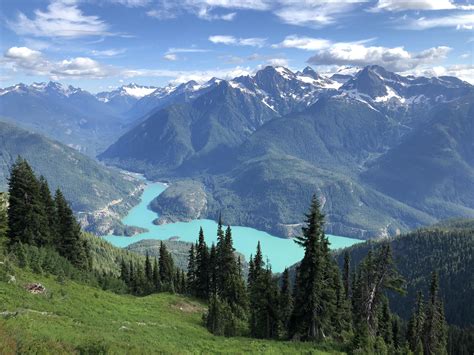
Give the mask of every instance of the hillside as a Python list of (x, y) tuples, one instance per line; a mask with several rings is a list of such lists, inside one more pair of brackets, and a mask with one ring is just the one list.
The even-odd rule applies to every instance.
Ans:
[[(390, 241), (396, 266), (401, 274), (407, 281), (407, 293), (405, 297), (392, 297), (390, 301), (391, 309), (407, 319), (413, 307), (416, 297), (416, 292), (420, 290), (427, 294), (427, 281), (430, 277), (431, 272), (437, 271), (439, 275), (441, 294), (444, 300), (446, 316), (448, 323), (463, 326), (473, 326), (474, 308), (471, 301), (474, 297), (474, 280), (471, 273), (474, 268), (474, 235), (473, 220), (458, 220), (445, 223), (439, 226), (412, 232), (394, 239)], [(351, 257), (351, 267), (356, 266), (369, 250), (384, 242), (384, 241), (357, 244), (347, 249)], [(343, 264), (343, 255), (341, 251), (337, 257), (339, 264)]]
[[(42, 276), (21, 270), (15, 270), (16, 282), (10, 283), (0, 280), (1, 295), (0, 316), (0, 354), (10, 354), (30, 352), (41, 353), (69, 354), (73, 352), (90, 353), (138, 354), (169, 353), (223, 352), (228, 353), (305, 353), (326, 354), (338, 352), (320, 350), (313, 344), (250, 339), (215, 337), (202, 326), (202, 315), (206, 308), (204, 304), (189, 298), (163, 293), (144, 297), (122, 296), (70, 281), (58, 282), (55, 277)], [(33, 282), (39, 282), (47, 288), (45, 294), (33, 294), (26, 292), (24, 285)]]
[(138, 185), (132, 178), (121, 173), (117, 170), (108, 168), (81, 154), (75, 150), (55, 141), (50, 140), (41, 135), (24, 130), (14, 125), (0, 121), (0, 190), (6, 191), (10, 167), (19, 155), (29, 161), (38, 175), (43, 175), (49, 181), (52, 192), (60, 186), (75, 212), (90, 212), (104, 207), (112, 201), (126, 198)]

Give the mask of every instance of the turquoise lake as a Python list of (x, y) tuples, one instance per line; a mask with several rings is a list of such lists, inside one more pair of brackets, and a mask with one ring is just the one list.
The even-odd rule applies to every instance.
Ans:
[[(144, 227), (149, 231), (132, 237), (107, 235), (103, 237), (117, 247), (123, 247), (143, 239), (154, 239), (165, 240), (179, 235), (179, 240), (190, 242), (195, 242), (198, 237), (199, 227), (203, 228), (206, 241), (209, 245), (217, 239), (216, 235), (217, 225), (215, 221), (204, 219), (160, 225), (153, 225), (153, 221), (159, 215), (148, 208), (150, 202), (167, 188), (166, 184), (158, 183), (149, 183), (145, 188), (139, 204), (130, 210), (127, 216), (122, 220), (125, 225)], [(296, 244), (292, 239), (279, 238), (262, 231), (247, 227), (237, 226), (231, 226), (235, 249), (244, 255), (248, 261), (250, 255), (255, 253), (257, 242), (260, 241), (265, 260), (268, 259), (274, 272), (279, 272), (299, 261), (303, 256), (303, 249)], [(332, 250), (349, 246), (362, 241), (357, 239), (328, 235)]]

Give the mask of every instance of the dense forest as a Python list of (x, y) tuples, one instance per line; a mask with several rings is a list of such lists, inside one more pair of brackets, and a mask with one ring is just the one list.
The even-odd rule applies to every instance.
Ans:
[[(128, 293), (139, 297), (160, 292), (183, 294), (203, 302), (209, 306), (203, 317), (203, 325), (213, 334), (229, 337), (244, 336), (260, 339), (291, 340), (304, 343), (329, 344), (332, 348), (355, 354), (472, 354), (472, 333), (458, 328), (450, 329), (445, 319), (445, 297), (452, 297), (457, 290), (446, 291), (446, 270), (432, 267), (433, 263), (444, 258), (438, 249), (433, 249), (434, 257), (427, 245), (420, 247), (419, 261), (431, 275), (429, 279), (419, 277), (417, 283), (406, 282), (398, 256), (403, 248), (386, 242), (357, 247), (344, 254), (341, 269), (329, 248), (329, 242), (324, 232), (324, 218), (318, 198), (313, 197), (302, 234), (294, 240), (304, 249), (304, 256), (295, 271), (295, 278), (292, 283), (288, 269), (281, 275), (274, 275), (262, 255), (260, 244), (256, 242), (256, 251), (249, 261), (247, 274), (243, 272), (243, 261), (233, 248), (232, 229), (219, 218), (216, 244), (207, 245), (203, 231), (199, 230), (198, 239), (189, 249), (187, 272), (176, 266), (165, 243), (161, 243), (157, 257), (148, 255), (142, 256), (125, 251), (117, 251), (98, 238), (82, 232), (60, 189), (51, 194), (46, 179), (37, 176), (25, 160), (18, 158), (11, 171), (8, 195), (7, 208), (0, 209), (0, 237), (3, 255), (7, 253), (0, 277), (7, 279), (10, 268), (18, 267), (41, 273), (56, 275), (59, 280), (70, 279), (117, 293)], [(414, 293), (416, 298), (407, 317), (401, 317), (390, 309), (406, 294)], [(456, 249), (460, 253), (453, 258), (463, 261), (465, 250)], [(472, 237), (472, 232), (464, 232), (454, 229), (452, 233), (466, 233), (463, 238)], [(473, 291), (469, 276), (466, 281), (467, 292)], [(440, 228), (439, 240), (448, 238)], [(416, 238), (416, 233), (396, 240)], [(424, 263), (422, 256), (432, 259), (431, 263)], [(462, 244), (453, 237), (453, 243), (462, 248)], [(469, 324), (453, 319), (458, 325)]]

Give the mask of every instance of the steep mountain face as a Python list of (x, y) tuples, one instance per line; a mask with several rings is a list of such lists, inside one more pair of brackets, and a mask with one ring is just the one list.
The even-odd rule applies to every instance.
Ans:
[(439, 218), (474, 215), (474, 95), (470, 95), (436, 107), (427, 115), (430, 119), (426, 124), (415, 129), (403, 139), (401, 143), (372, 163), (362, 176), (371, 186), (384, 193)]
[(7, 187), (10, 168), (19, 155), (26, 159), (37, 173), (45, 176), (49, 183), (52, 191), (60, 187), (71, 204), (75, 212), (89, 212), (103, 208), (109, 203), (126, 198), (135, 188), (137, 184), (133, 180), (114, 169), (107, 168), (73, 149), (34, 133), (22, 129), (11, 124), (0, 121), (0, 190), (6, 191)]
[(169, 175), (194, 173), (203, 170), (222, 169), (218, 162), (227, 159), (231, 149), (239, 145), (260, 126), (274, 117), (275, 112), (262, 103), (255, 97), (231, 85), (227, 82), (222, 81), (215, 84), (213, 88), (190, 103), (178, 105), (172, 105), (153, 114), (147, 119), (123, 136), (99, 157), (104, 160), (117, 163), (121, 166), (146, 172), (150, 175)]
[(199, 84), (193, 80), (176, 86), (170, 85), (162, 88), (158, 88), (148, 95), (145, 96), (135, 103), (126, 114), (130, 123), (138, 120), (138, 122), (143, 121), (157, 112), (161, 109), (172, 104), (179, 104), (189, 102), (212, 89), (220, 80), (214, 78), (203, 84)]
[(108, 106), (86, 91), (71, 86), (67, 87), (55, 82), (35, 83), (29, 86), (22, 84), (0, 90), (0, 118), (46, 135), (51, 138), (58, 140), (88, 155), (94, 155), (108, 145), (122, 133), (120, 121), (117, 117), (118, 113), (113, 106)]

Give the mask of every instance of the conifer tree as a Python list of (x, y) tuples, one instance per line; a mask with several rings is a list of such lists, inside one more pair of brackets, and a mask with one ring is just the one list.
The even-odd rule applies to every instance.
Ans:
[(240, 275), (238, 268), (237, 261), (234, 252), (231, 228), (228, 225), (224, 237), (224, 241), (221, 245), (218, 258), (219, 261), (218, 270), (220, 270), (220, 281), (218, 284), (218, 293), (221, 299), (229, 305), (239, 318), (244, 315), (247, 304), (245, 285), (244, 281)]
[(447, 328), (444, 316), (444, 309), (443, 304), (439, 296), (439, 287), (438, 274), (433, 271), (430, 289), (430, 295), (425, 317), (424, 338), (424, 353), (427, 355), (431, 355), (446, 354), (447, 342)]
[(425, 320), (425, 311), (423, 297), (421, 292), (419, 290), (417, 297), (416, 305), (414, 309), (411, 317), (408, 323), (407, 332), (406, 338), (410, 349), (413, 353), (417, 355), (419, 351), (423, 352), (423, 335)]
[(188, 259), (187, 280), (188, 294), (193, 295), (197, 294), (196, 293), (196, 288), (197, 284), (196, 279), (196, 274), (197, 270), (196, 265), (196, 259), (194, 245), (193, 243), (189, 251)]
[(196, 249), (196, 256), (195, 260), (196, 266), (196, 273), (195, 277), (196, 279), (195, 292), (197, 297), (204, 299), (208, 299), (210, 291), (210, 278), (212, 271), (209, 264), (209, 253), (204, 237), (203, 231), (201, 226), (199, 233), (198, 241)]
[(278, 338), (280, 330), (279, 297), (279, 292), (276, 280), (273, 279), (271, 269), (264, 269), (264, 264), (260, 244), (258, 242), (256, 254), (253, 260), (253, 270), (249, 285), (250, 305), (250, 317), (249, 321), (251, 336), (258, 338)]
[(343, 276), (343, 280), (345, 297), (347, 299), (351, 298), (350, 297), (350, 255), (348, 251), (345, 251), (344, 254)]
[(174, 264), (173, 260), (171, 256), (167, 250), (166, 246), (162, 241), (160, 245), (159, 256), (159, 271), (161, 284), (163, 289), (167, 291), (174, 292), (175, 285), (174, 284)]
[(152, 276), (153, 282), (153, 286), (155, 291), (157, 292), (161, 291), (161, 286), (159, 270), (158, 262), (156, 258), (154, 258), (153, 271), (153, 278)]
[(281, 286), (279, 304), (279, 312), (283, 330), (285, 338), (287, 336), (288, 328), (293, 306), (293, 297), (292, 299), (290, 280), (288, 268), (285, 268), (281, 278), (282, 282)]
[(74, 216), (72, 211), (59, 188), (55, 195), (55, 202), (57, 214), (57, 230), (58, 236), (57, 249), (59, 253), (70, 261), (75, 266), (84, 269), (88, 267), (87, 252), (81, 238), (81, 229)]
[(47, 244), (51, 245), (56, 246), (58, 242), (58, 229), (56, 205), (52, 197), (50, 189), (47, 181), (44, 176), (40, 176), (39, 183), (39, 188), (40, 196), (43, 206), (45, 212), (47, 217), (48, 222), (49, 236), (50, 238)]
[(217, 264), (217, 254), (216, 247), (213, 242), (211, 245), (209, 256), (209, 296), (213, 295), (217, 295), (218, 281), (217, 282), (218, 277)]
[(50, 239), (48, 220), (40, 194), (40, 188), (39, 183), (35, 176), (33, 171), (25, 159), (18, 157), (16, 161), (12, 166), (9, 181), (8, 231), (9, 241), (11, 246), (19, 242), (32, 245), (39, 246), (46, 245)]
[(123, 258), (121, 260), (120, 279), (129, 287), (130, 283), (130, 272), (129, 265), (125, 262)]
[(149, 255), (147, 250), (146, 254), (145, 263), (145, 271), (146, 287), (147, 293), (150, 293), (154, 291), (153, 268)]
[(329, 252), (329, 244), (323, 229), (325, 216), (321, 213), (319, 200), (314, 196), (311, 203), (310, 210), (306, 217), (306, 225), (303, 229), (303, 235), (296, 238), (296, 242), (305, 249), (304, 256), (297, 270), (297, 276), (295, 282), (294, 306), (290, 324), (290, 335), (302, 337), (304, 339), (322, 339), (332, 334), (336, 299), (334, 285), (334, 272), (339, 272), (332, 264), (334, 263)]

